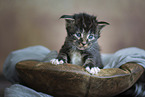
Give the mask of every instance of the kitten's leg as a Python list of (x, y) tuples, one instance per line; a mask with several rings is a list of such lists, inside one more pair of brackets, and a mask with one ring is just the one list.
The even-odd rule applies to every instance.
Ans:
[(62, 64), (67, 62), (67, 58), (66, 54), (60, 53), (56, 59), (52, 59), (49, 61), (53, 64), (57, 65)]
[(84, 66), (86, 70), (87, 71), (91, 74), (99, 74), (97, 73), (101, 71), (100, 70), (98, 66), (97, 68), (94, 64), (96, 63), (93, 62), (93, 58), (87, 58), (84, 64)]

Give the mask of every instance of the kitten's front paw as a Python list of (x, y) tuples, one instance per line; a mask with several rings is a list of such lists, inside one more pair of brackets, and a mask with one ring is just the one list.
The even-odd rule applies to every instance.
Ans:
[(51, 59), (50, 61), (51, 63), (57, 65), (65, 63), (63, 62), (65, 61), (61, 60), (60, 61), (57, 59)]
[(85, 68), (89, 73), (95, 75), (93, 74), (98, 74), (99, 71), (100, 73), (100, 69), (97, 67), (92, 67), (91, 70), (89, 66), (88, 66)]

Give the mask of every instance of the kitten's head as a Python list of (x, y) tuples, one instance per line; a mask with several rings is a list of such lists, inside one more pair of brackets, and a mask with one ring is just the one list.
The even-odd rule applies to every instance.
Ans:
[(75, 46), (80, 50), (84, 50), (88, 48), (94, 43), (95, 43), (100, 36), (100, 30), (107, 25), (109, 25), (109, 23), (105, 22), (98, 22), (98, 21), (95, 16), (89, 15), (85, 13), (79, 13), (81, 14), (68, 15), (64, 15), (59, 18), (63, 18), (67, 21), (66, 22), (67, 38), (71, 41), (72, 41)]

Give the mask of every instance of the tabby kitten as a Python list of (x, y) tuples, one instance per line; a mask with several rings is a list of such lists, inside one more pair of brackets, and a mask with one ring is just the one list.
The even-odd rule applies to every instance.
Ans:
[(52, 64), (56, 64), (56, 65), (65, 63), (69, 63), (78, 65), (83, 66), (87, 69), (86, 70), (92, 74), (98, 73), (97, 72), (101, 69), (98, 69), (103, 67), (101, 60), (99, 49), (99, 44), (98, 46), (97, 40), (100, 36), (100, 30), (105, 26), (110, 24), (106, 22), (98, 22), (98, 21), (95, 16), (90, 15), (85, 13), (79, 13), (81, 14), (68, 15), (64, 15), (59, 18), (63, 18), (66, 20), (66, 24), (67, 36), (65, 40), (64, 44), (60, 50), (57, 58), (56, 59), (52, 59), (51, 62)]

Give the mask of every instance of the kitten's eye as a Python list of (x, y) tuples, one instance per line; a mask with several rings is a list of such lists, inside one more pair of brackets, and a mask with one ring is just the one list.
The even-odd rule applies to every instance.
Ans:
[(93, 35), (89, 35), (88, 39), (93, 39)]
[(78, 37), (81, 37), (81, 33), (76, 33), (77, 38)]

